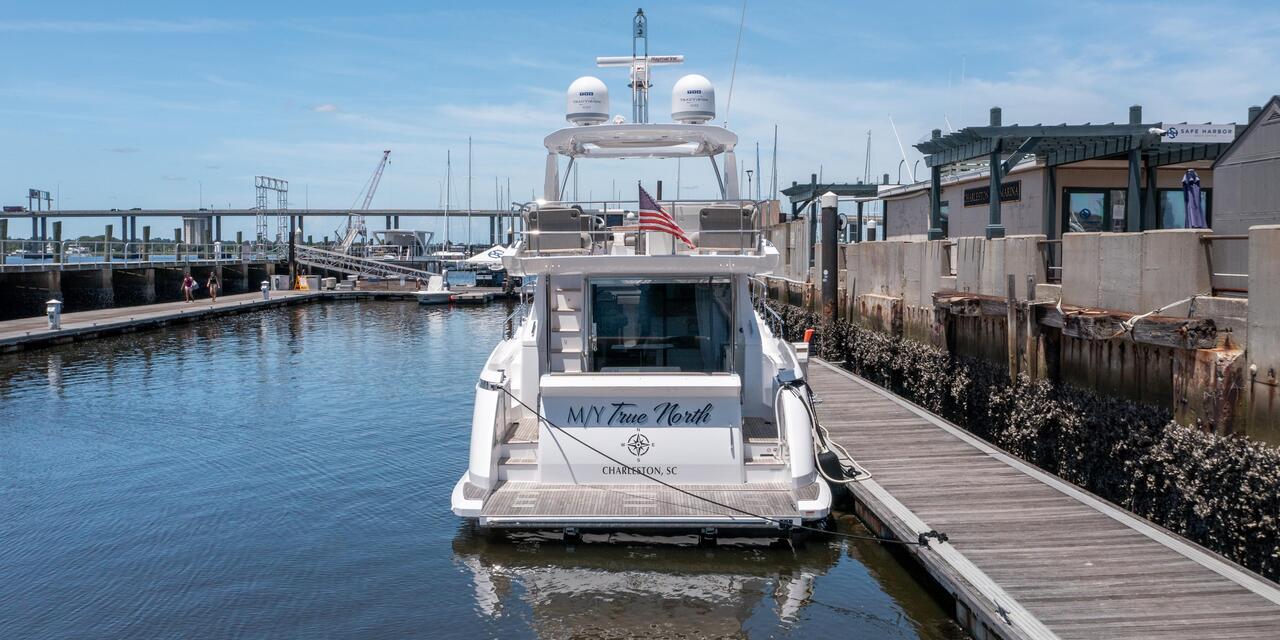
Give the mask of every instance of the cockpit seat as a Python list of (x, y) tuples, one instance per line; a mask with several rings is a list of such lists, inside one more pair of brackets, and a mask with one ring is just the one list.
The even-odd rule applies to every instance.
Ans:
[(690, 236), (699, 250), (722, 251), (741, 251), (754, 249), (757, 243), (755, 211), (750, 207), (726, 205), (714, 205), (699, 209), (699, 229)]
[(585, 214), (579, 207), (549, 207), (530, 212), (526, 215), (528, 227), (526, 235), (526, 247), (529, 251), (539, 253), (589, 253), (592, 246), (592, 233), (603, 227), (603, 223), (597, 217)]

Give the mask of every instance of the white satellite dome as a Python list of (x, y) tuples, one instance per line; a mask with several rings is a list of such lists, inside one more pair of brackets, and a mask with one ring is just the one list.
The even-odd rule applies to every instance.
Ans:
[(566, 120), (575, 125), (582, 126), (605, 123), (609, 120), (609, 106), (608, 89), (604, 82), (595, 77), (589, 76), (577, 78), (569, 87), (567, 93)]
[(715, 118), (715, 92), (712, 83), (704, 76), (697, 74), (691, 74), (681, 77), (675, 84), (672, 91), (672, 117), (674, 121), (687, 124), (702, 124)]

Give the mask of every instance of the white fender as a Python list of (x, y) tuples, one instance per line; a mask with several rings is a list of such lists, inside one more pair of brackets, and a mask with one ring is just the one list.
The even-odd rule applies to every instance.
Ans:
[(795, 389), (783, 388), (778, 395), (778, 412), (787, 446), (792, 483), (793, 488), (807, 487), (817, 479), (813, 450), (811, 418), (807, 403)]

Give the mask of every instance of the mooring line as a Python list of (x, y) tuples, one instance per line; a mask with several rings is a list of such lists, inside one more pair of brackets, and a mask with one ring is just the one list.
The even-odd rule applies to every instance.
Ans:
[(948, 542), (948, 535), (933, 530), (919, 534), (918, 540), (902, 540), (832, 531), (754, 513), (717, 501), (671, 484), (617, 459), (582, 440), (565, 429), (552, 422), (535, 409), (524, 402), (503, 385), (497, 387), (544, 423), (583, 446), (610, 461), (627, 469), (634, 474), (701, 501), (753, 518), (776, 524), (784, 532), (796, 529), (831, 535), (846, 539), (871, 541), (929, 548), (929, 539)]

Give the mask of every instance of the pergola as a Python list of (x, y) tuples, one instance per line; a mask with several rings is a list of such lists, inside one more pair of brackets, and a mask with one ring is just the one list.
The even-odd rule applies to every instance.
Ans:
[[(988, 158), (990, 169), (990, 194), (1000, 194), (1001, 179), (1023, 158), (1034, 155), (1046, 168), (1043, 226), (1046, 236), (1054, 237), (1057, 204), (1056, 168), (1062, 165), (1096, 159), (1128, 159), (1125, 230), (1135, 232), (1156, 227), (1157, 185), (1155, 168), (1198, 160), (1214, 160), (1229, 144), (1179, 143), (1161, 140), (1162, 123), (1142, 123), (1141, 106), (1130, 107), (1129, 124), (1035, 125), (1002, 126), (1000, 107), (991, 108), (990, 126), (968, 127), (944, 136), (935, 128), (929, 140), (914, 145), (925, 157), (926, 165), (931, 168), (930, 239), (941, 239), (941, 171), (944, 166), (980, 158)], [(990, 199), (986, 238), (1003, 237), (1005, 233), (1001, 218), (1001, 198), (993, 195)], [(1141, 215), (1130, 215), (1133, 206), (1141, 202)], [(1147, 168), (1144, 198), (1141, 170)]]
[[(792, 186), (781, 191), (790, 201), (793, 220), (806, 207), (811, 208), (811, 214), (815, 212), (817, 199), (827, 192), (832, 192), (841, 197), (859, 198), (856, 202), (857, 210), (856, 229), (861, 230), (863, 222), (863, 200), (877, 197), (880, 185), (872, 183), (834, 183), (818, 184), (817, 174), (811, 174), (811, 182), (803, 185), (793, 181)], [(816, 239), (816, 224), (809, 225), (811, 246)], [(854, 236), (860, 241), (861, 232)], [(817, 217), (810, 215), (811, 220)]]

